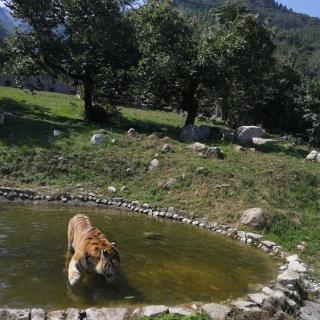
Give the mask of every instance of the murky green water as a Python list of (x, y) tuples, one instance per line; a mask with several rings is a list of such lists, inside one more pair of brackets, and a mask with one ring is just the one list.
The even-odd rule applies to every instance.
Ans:
[[(56, 207), (52, 208), (31, 206), (0, 205), (0, 306), (19, 307), (39, 306), (50, 309), (70, 307), (105, 306), (125, 304), (175, 304), (196, 301), (211, 301), (220, 302), (230, 298), (236, 298), (247, 293), (257, 285), (269, 281), (275, 276), (276, 264), (265, 254), (226, 238), (197, 228), (172, 222), (152, 219), (146, 216), (137, 216), (110, 210)], [(67, 278), (63, 271), (65, 262), (67, 243), (67, 221), (75, 214), (80, 212), (87, 214), (90, 218), (93, 225), (101, 229), (110, 240), (117, 242), (121, 257), (121, 278), (112, 286), (106, 286), (100, 277), (86, 277), (76, 290), (70, 288), (67, 282)], [(161, 234), (154, 237), (147, 236), (150, 232)]]

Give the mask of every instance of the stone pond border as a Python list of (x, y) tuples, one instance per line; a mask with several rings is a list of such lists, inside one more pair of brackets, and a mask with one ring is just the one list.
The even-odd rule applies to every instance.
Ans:
[(193, 219), (186, 213), (172, 207), (166, 208), (152, 206), (147, 203), (142, 204), (138, 201), (132, 201), (119, 197), (111, 197), (82, 192), (77, 194), (73, 193), (47, 194), (34, 192), (29, 189), (22, 189), (6, 187), (0, 187), (0, 202), (8, 202), (40, 204), (60, 204), (77, 206), (88, 206), (117, 208), (139, 214), (176, 221), (212, 231), (240, 241), (247, 245), (253, 246), (272, 256), (279, 256), (284, 261), (275, 280), (271, 281), (269, 285), (264, 287), (261, 292), (249, 294), (247, 296), (231, 303), (231, 307), (213, 303), (205, 304), (192, 303), (192, 305), (171, 307), (162, 305), (156, 306), (147, 306), (134, 309), (120, 308), (89, 308), (85, 310), (71, 309), (47, 312), (42, 309), (0, 309), (0, 320), (78, 320), (117, 320), (130, 319), (140, 316), (153, 316), (158, 314), (167, 313), (189, 315), (199, 312), (205, 312), (214, 319), (223, 319), (234, 308), (247, 312), (260, 312), (273, 310), (276, 306), (286, 312), (299, 314), (304, 319), (320, 319), (320, 305), (307, 301), (307, 293), (320, 294), (320, 284), (314, 281), (309, 275), (307, 265), (301, 261), (297, 255), (290, 255), (282, 250), (281, 246), (269, 240), (265, 240), (263, 236), (255, 233), (242, 231), (229, 226), (216, 223), (209, 223), (204, 219)]

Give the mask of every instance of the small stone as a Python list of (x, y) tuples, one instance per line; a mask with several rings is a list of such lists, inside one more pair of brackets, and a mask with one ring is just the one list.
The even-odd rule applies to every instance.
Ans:
[(81, 318), (79, 310), (75, 308), (70, 308), (66, 310), (66, 316), (65, 320), (81, 320)]
[(161, 150), (162, 153), (167, 153), (172, 150), (171, 149), (171, 148), (169, 144), (164, 144)]
[(124, 320), (126, 316), (127, 312), (127, 308), (98, 308), (100, 309), (92, 308), (88, 308), (90, 309), (86, 309), (86, 320)]
[(260, 242), (265, 246), (269, 248), (271, 248), (277, 245), (276, 244), (276, 243), (271, 241), (265, 240)]
[(253, 301), (256, 304), (262, 306), (264, 300), (266, 299), (267, 295), (263, 293), (257, 293), (253, 294), (249, 294), (248, 297), (251, 300), (249, 301)]
[(197, 221), (193, 221), (192, 224), (192, 225), (197, 226), (199, 225), (199, 221), (195, 220)]
[(303, 273), (307, 272), (307, 268), (305, 264), (298, 261), (291, 261), (288, 265), (287, 269), (291, 271), (302, 273)]
[(108, 187), (108, 192), (111, 193), (116, 193), (117, 189), (115, 187), (111, 186)]
[(128, 137), (132, 137), (130, 138), (136, 137), (137, 134), (135, 130), (136, 129), (130, 128), (127, 133)]
[(95, 134), (91, 139), (91, 143), (94, 144), (101, 144), (104, 140), (104, 135), (100, 134)]
[(300, 309), (300, 315), (299, 315), (302, 320), (319, 320), (320, 318), (320, 304), (309, 301), (305, 301), (305, 302), (304, 306)]
[(286, 270), (284, 272), (278, 275), (277, 280), (279, 282), (284, 285), (291, 285), (295, 286), (297, 282), (299, 282), (301, 278), (300, 274), (294, 271)]
[(318, 155), (319, 152), (316, 150), (312, 150), (307, 156), (305, 160), (310, 161), (316, 161), (316, 159)]
[(30, 316), (30, 309), (0, 309), (0, 319), (9, 320), (29, 320)]
[(297, 249), (301, 251), (304, 251), (305, 250), (305, 246), (300, 244), (296, 246)]
[(63, 132), (57, 129), (54, 129), (53, 131), (53, 135), (54, 137), (58, 137), (62, 135), (63, 133)]
[(223, 159), (224, 156), (223, 153), (219, 147), (209, 147), (206, 154), (207, 155), (207, 159), (208, 158)]
[(173, 177), (169, 178), (169, 180), (164, 183), (162, 187), (167, 190), (172, 189), (176, 183), (177, 181), (177, 179), (175, 178), (171, 178)]
[(196, 142), (186, 147), (188, 148), (188, 149), (194, 152), (205, 152), (207, 151), (207, 147), (203, 144), (198, 142)]
[(159, 161), (158, 159), (153, 159), (150, 163), (148, 167), (148, 170), (151, 171), (155, 170), (158, 166), (159, 167), (160, 162)]
[(287, 256), (286, 259), (286, 261), (289, 263), (295, 261), (299, 261), (299, 259), (298, 255), (294, 254), (296, 255)]
[(114, 144), (116, 143), (116, 139), (111, 139), (111, 143)]
[(195, 314), (195, 310), (189, 308), (181, 307), (170, 307), (169, 309), (169, 313), (172, 314), (184, 316), (190, 316), (194, 314)]
[(236, 308), (243, 311), (250, 312), (256, 311), (260, 311), (260, 308), (258, 308), (257, 304), (251, 301), (239, 300), (236, 301), (231, 304)]
[(209, 303), (211, 304), (206, 304), (201, 307), (201, 310), (209, 315), (212, 319), (219, 320), (224, 320), (227, 315), (231, 312), (231, 309), (229, 307), (222, 305), (214, 303)]
[(121, 192), (125, 191), (129, 188), (126, 186), (122, 186), (121, 188)]

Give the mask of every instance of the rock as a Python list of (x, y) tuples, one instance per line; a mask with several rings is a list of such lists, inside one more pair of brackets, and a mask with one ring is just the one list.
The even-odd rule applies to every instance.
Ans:
[(63, 132), (57, 129), (54, 129), (53, 131), (53, 135), (54, 137), (58, 137), (62, 135), (63, 133)]
[(197, 174), (207, 174), (208, 172), (208, 171), (206, 168), (202, 167), (197, 167), (194, 172)]
[(125, 308), (102, 308), (98, 309), (94, 308), (88, 308), (90, 309), (86, 309), (86, 320), (121, 320), (125, 319), (127, 311), (127, 309)]
[(249, 233), (251, 232), (247, 233), (246, 232), (246, 237), (249, 238), (253, 239), (255, 241), (261, 241), (259, 240), (263, 239), (263, 235), (258, 234), (254, 233)]
[(191, 309), (192, 308), (178, 307), (170, 307), (169, 309), (169, 313), (172, 314), (186, 316), (190, 316), (194, 314), (195, 314), (195, 310)]
[(272, 139), (268, 139), (258, 138), (253, 137), (252, 140), (253, 144), (258, 145), (272, 145), (277, 144), (277, 140)]
[(162, 153), (166, 153), (172, 150), (171, 149), (171, 148), (169, 144), (164, 144), (161, 150)]
[(109, 193), (116, 193), (117, 189), (115, 187), (111, 186), (109, 186), (107, 190), (108, 190)]
[(136, 129), (130, 128), (127, 133), (128, 137), (132, 137), (130, 138), (136, 137), (137, 134), (135, 130)]
[(265, 240), (260, 242), (262, 243), (262, 244), (268, 248), (272, 248), (272, 247), (276, 246), (276, 243), (271, 241)]
[(219, 147), (209, 147), (207, 151), (207, 154), (206, 154), (208, 158), (223, 159), (224, 156), (223, 153)]
[(3, 320), (29, 320), (30, 316), (30, 309), (0, 309), (0, 319)]
[(235, 153), (236, 152), (241, 152), (245, 151), (245, 148), (241, 147), (243, 146), (236, 145), (238, 146), (234, 146)]
[[(31, 309), (31, 320), (45, 320), (45, 310), (38, 308), (36, 309)], [(1, 319), (1, 315), (0, 317)]]
[(285, 270), (284, 272), (278, 275), (277, 280), (277, 281), (283, 285), (291, 285), (295, 286), (301, 279), (301, 278), (300, 274), (294, 271), (289, 270)]
[(126, 186), (122, 186), (120, 190), (121, 190), (121, 192), (125, 191), (129, 188)]
[(237, 309), (248, 312), (255, 312), (260, 311), (260, 309), (254, 302), (250, 301), (240, 300), (238, 300), (232, 303), (232, 305)]
[(169, 178), (169, 180), (163, 184), (163, 188), (168, 190), (169, 189), (170, 189), (175, 185), (177, 181), (176, 178)]
[(301, 251), (304, 251), (305, 250), (305, 246), (301, 244), (300, 244), (296, 246), (297, 249)]
[(46, 317), (46, 320), (65, 320), (66, 315), (65, 311), (61, 310), (56, 310), (58, 311), (53, 311), (48, 313)]
[(305, 264), (298, 261), (291, 261), (288, 265), (287, 269), (290, 271), (299, 272), (299, 273), (303, 273), (307, 272), (307, 266)]
[(200, 125), (198, 129), (199, 133), (199, 137), (200, 141), (202, 139), (206, 139), (210, 137), (210, 127), (207, 125)]
[(320, 318), (320, 305), (319, 303), (315, 303), (310, 301), (306, 301), (304, 306), (300, 309), (300, 315), (299, 315), (302, 320), (319, 320)]
[(284, 293), (280, 291), (276, 290), (273, 290), (271, 294), (266, 298), (264, 299), (262, 308), (265, 310), (271, 311), (276, 309), (279, 307), (282, 309), (284, 309), (286, 304), (286, 297)]
[(153, 317), (161, 314), (165, 314), (168, 313), (169, 309), (167, 306), (163, 305), (153, 305), (155, 306), (150, 306), (144, 307), (140, 310), (140, 314), (143, 318), (143, 316), (148, 317)]
[(230, 313), (231, 309), (229, 307), (222, 305), (214, 303), (209, 303), (211, 304), (206, 304), (201, 307), (201, 310), (209, 315), (212, 319), (219, 320), (224, 320), (226, 316)]
[(252, 208), (243, 212), (242, 216), (240, 220), (240, 223), (251, 226), (252, 227), (257, 229), (261, 229), (265, 226), (267, 213), (263, 209), (259, 208)]
[(148, 169), (150, 171), (154, 170), (158, 167), (160, 162), (159, 161), (158, 159), (153, 159), (150, 163)]
[(66, 316), (65, 320), (81, 320), (81, 318), (79, 310), (75, 308), (70, 308), (66, 310)]
[(91, 142), (93, 144), (101, 144), (104, 140), (104, 135), (100, 134), (96, 134), (92, 137)]
[(316, 150), (312, 150), (307, 156), (305, 160), (310, 161), (316, 161), (317, 157), (319, 152)]
[(179, 136), (179, 140), (183, 142), (193, 142), (199, 140), (208, 138), (210, 134), (210, 127), (208, 131), (207, 126), (201, 126), (201, 128), (196, 127), (198, 126), (192, 125), (186, 125), (181, 131)]
[(295, 261), (299, 261), (299, 259), (298, 255), (295, 254), (295, 255), (288, 256), (285, 258), (288, 263)]
[(255, 138), (260, 138), (263, 136), (264, 132), (264, 131), (261, 127), (255, 126), (242, 126), (237, 129), (237, 139), (240, 144), (245, 145), (252, 143), (252, 139)]
[(190, 145), (186, 147), (188, 148), (188, 149), (194, 152), (206, 152), (207, 148), (204, 144), (197, 142), (196, 142)]
[(262, 305), (264, 301), (267, 297), (267, 295), (263, 293), (256, 293), (254, 294), (249, 294), (248, 296), (249, 300), (260, 306), (262, 306)]

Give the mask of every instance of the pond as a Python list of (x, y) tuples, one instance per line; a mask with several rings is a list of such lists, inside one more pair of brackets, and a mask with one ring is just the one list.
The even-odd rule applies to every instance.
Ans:
[[(104, 306), (154, 304), (163, 304), (172, 305), (194, 301), (209, 302), (220, 302), (230, 299), (234, 299), (254, 290), (257, 285), (266, 283), (275, 277), (278, 264), (266, 254), (225, 237), (192, 226), (119, 211), (92, 208), (50, 207), (0, 204), (0, 306), (19, 308), (28, 307), (40, 307), (48, 309), (59, 309), (69, 307), (84, 308), (90, 306), (100, 307)], [(120, 252), (121, 260), (121, 277), (112, 285), (106, 285), (100, 277), (84, 277), (80, 286), (75, 289), (70, 287), (64, 272), (67, 248), (67, 227), (69, 219), (80, 212), (89, 216), (92, 224), (100, 229), (110, 241), (116, 241)]]

